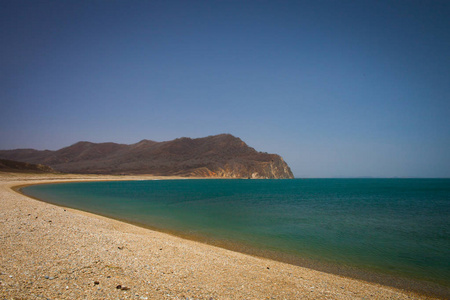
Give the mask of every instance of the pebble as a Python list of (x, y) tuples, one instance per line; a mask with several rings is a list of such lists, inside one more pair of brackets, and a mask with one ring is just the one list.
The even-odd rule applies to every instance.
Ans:
[(94, 281), (94, 285), (99, 285), (99, 281)]

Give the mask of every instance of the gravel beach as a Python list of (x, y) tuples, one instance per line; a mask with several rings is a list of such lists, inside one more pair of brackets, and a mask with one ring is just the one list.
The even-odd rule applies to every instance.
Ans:
[(132, 179), (149, 179), (149, 177), (138, 177), (59, 175), (0, 174), (0, 299), (7, 299), (430, 299), (414, 293), (348, 278), (248, 255), (177, 237), (88, 213), (49, 204), (29, 198), (12, 190), (14, 186), (46, 182), (67, 181)]

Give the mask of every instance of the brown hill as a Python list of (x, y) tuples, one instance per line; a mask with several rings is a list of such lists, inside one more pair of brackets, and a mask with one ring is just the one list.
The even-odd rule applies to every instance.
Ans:
[(39, 164), (34, 164), (22, 162), (14, 161), (10, 160), (0, 159), (0, 172), (10, 172), (31, 173), (55, 173), (57, 172), (53, 169), (51, 167)]
[(288, 166), (279, 155), (259, 152), (248, 146), (240, 139), (228, 134), (222, 134), (198, 139), (180, 138), (172, 141), (160, 142), (145, 140), (130, 145), (110, 143), (100, 143), (80, 142), (65, 148), (55, 151), (41, 151), (30, 149), (4, 150), (0, 151), (0, 157), (32, 163), (46, 164), (61, 172), (105, 174), (142, 174), (211, 177), (240, 178), (293, 178), (293, 174)]

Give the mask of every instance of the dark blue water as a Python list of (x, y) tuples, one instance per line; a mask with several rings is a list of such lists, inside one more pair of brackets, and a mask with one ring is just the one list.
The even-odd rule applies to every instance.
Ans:
[(322, 263), (349, 267), (377, 273), (432, 282), (450, 287), (450, 179), (296, 179), (292, 180), (171, 180), (73, 183), (29, 186), (23, 189), (24, 193), (52, 203), (84, 210), (140, 224), (158, 229), (224, 244), (231, 243)]

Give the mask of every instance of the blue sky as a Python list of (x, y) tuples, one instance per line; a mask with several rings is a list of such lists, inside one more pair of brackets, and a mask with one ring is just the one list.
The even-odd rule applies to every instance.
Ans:
[(195, 138), (222, 133), (230, 133), (239, 137), (258, 150), (282, 155), (297, 177), (348, 177), (363, 176), (386, 177), (450, 177), (450, 17), (450, 1), (134, 1), (0, 1), (0, 102), (0, 149), (30, 148), (55, 150), (79, 141), (133, 143), (143, 139), (162, 141), (184, 136)]

